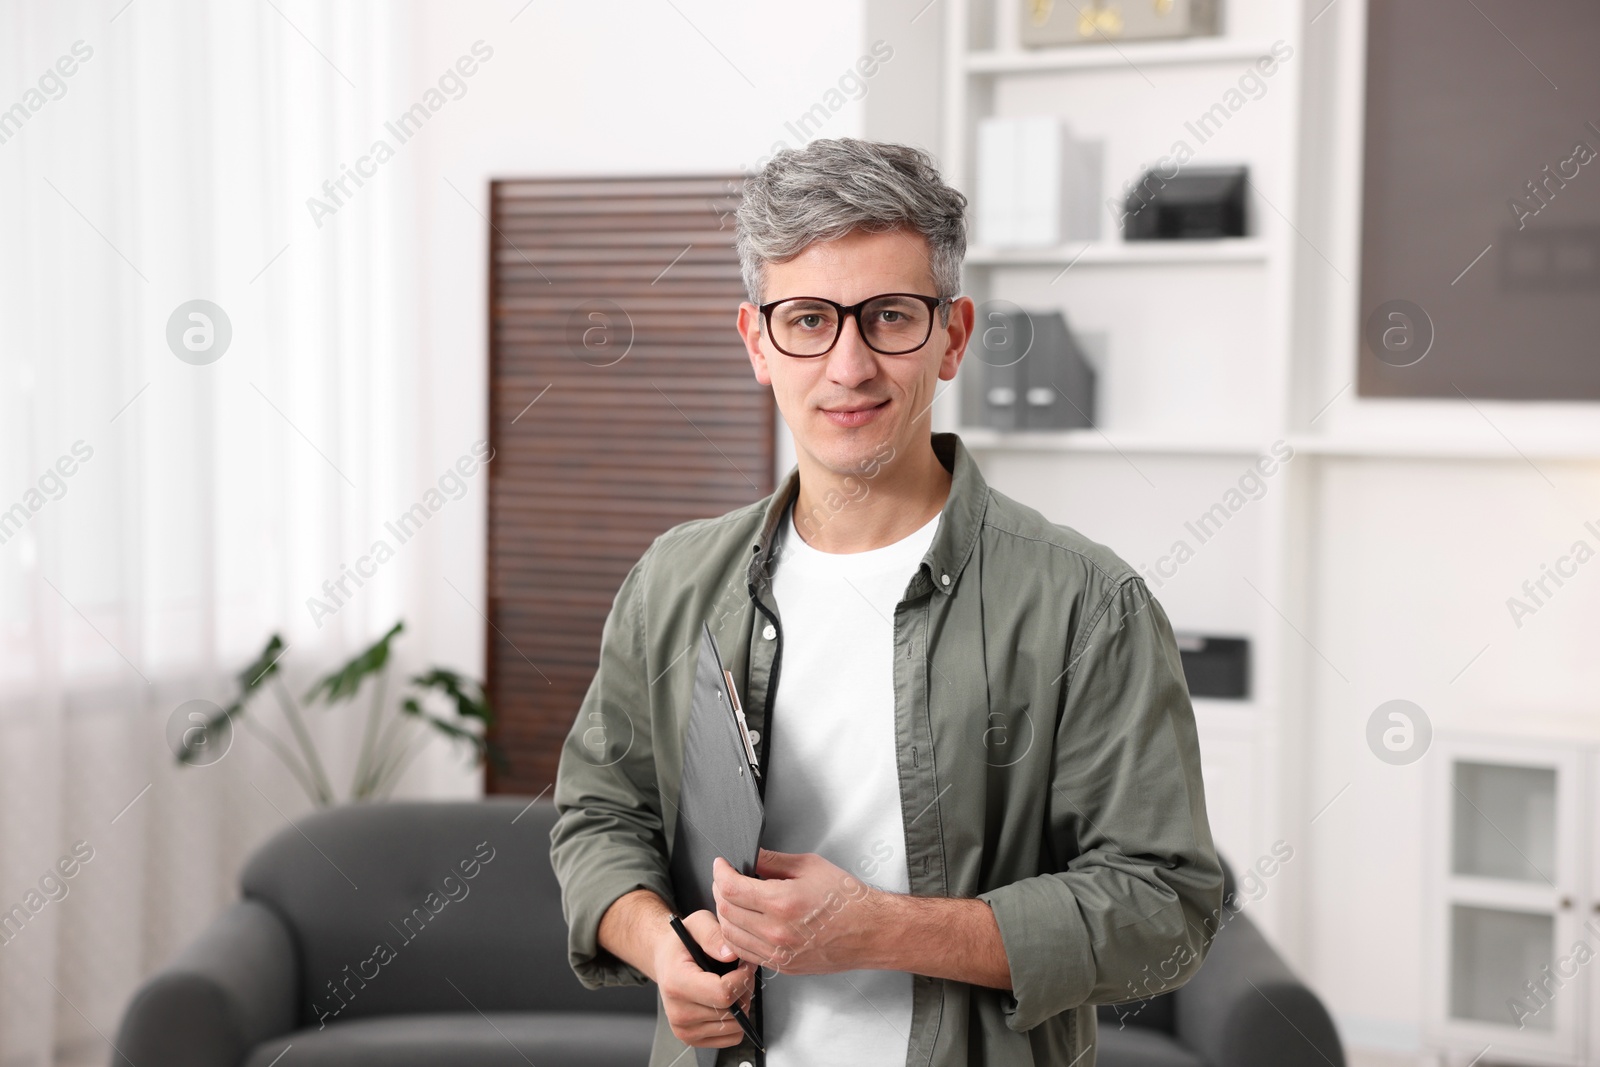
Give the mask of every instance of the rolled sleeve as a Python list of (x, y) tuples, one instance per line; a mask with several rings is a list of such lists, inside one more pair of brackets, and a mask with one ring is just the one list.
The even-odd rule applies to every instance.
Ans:
[(670, 903), (672, 898), (654, 763), (644, 625), (643, 587), (651, 553), (648, 549), (626, 576), (615, 597), (603, 628), (599, 664), (562, 748), (553, 797), (559, 815), (551, 831), (551, 861), (561, 888), (562, 908), (568, 927), (569, 963), (587, 988), (648, 983), (648, 976), (605, 950), (598, 943), (599, 920), (619, 897), (637, 888), (651, 889)]
[(989, 905), (997, 923), (1010, 970), (1012, 990), (1001, 997), (1008, 1028), (1021, 1032), (1031, 1029), (1045, 1019), (1084, 1002), (1089, 996), (1094, 968), (1088, 929), (1077, 912), (1071, 889), (1058, 875), (1043, 875), (1024, 879), (978, 895)]
[(1201, 964), (1221, 901), (1222, 879), (1206, 813), (1194, 716), (1175, 640), (1165, 613), (1140, 578), (1131, 575), (1111, 590), (1069, 656), (1046, 813), (1049, 842), (1067, 869), (1022, 879), (979, 895), (993, 910), (1011, 969), (1012, 991), (1002, 999), (1009, 1029), (1025, 1032), (1051, 1016), (1086, 1003), (1112, 1003), (1146, 997), (1182, 986)]

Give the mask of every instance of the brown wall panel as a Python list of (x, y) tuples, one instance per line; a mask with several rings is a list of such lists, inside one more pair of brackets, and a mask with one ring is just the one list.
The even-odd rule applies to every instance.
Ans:
[(487, 684), (498, 718), (494, 734), (511, 763), (506, 773), (486, 772), (488, 792), (538, 794), (553, 782), (561, 745), (594, 674), (604, 620), (623, 577), (656, 535), (683, 521), (723, 514), (773, 491), (775, 411), (770, 390), (756, 383), (733, 324), (743, 290), (732, 238), (739, 181), (728, 177), (501, 180), (491, 185), (489, 423), (495, 461), (489, 468)]

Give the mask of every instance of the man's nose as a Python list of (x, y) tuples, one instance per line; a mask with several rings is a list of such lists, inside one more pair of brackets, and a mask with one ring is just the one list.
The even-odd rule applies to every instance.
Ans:
[(842, 325), (841, 331), (833, 349), (828, 355), (828, 374), (830, 379), (846, 386), (852, 386), (871, 379), (877, 372), (876, 355), (864, 341), (854, 316), (849, 316)]

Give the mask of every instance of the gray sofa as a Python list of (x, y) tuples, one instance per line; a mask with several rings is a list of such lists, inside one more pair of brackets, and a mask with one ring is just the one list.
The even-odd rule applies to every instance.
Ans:
[[(548, 859), (553, 804), (500, 797), (479, 802), (400, 802), (321, 811), (278, 833), (254, 854), (242, 875), (242, 898), (134, 995), (117, 1035), (112, 1067), (272, 1067), (362, 1067), (643, 1066), (648, 1060), (657, 999), (651, 986), (586, 991), (569, 969), (559, 890)], [(1100, 1067), (1344, 1067), (1328, 1015), (1241, 914), (1226, 923), (1198, 976), (1182, 989), (1140, 1004), (1101, 1008)]]
[(558, 886), (549, 861), (552, 803), (499, 798), (476, 802), (398, 802), (344, 807), (318, 812), (279, 832), (252, 856), (241, 877), (243, 898), (134, 995), (115, 1040), (114, 1067), (267, 1067), (293, 1045), (278, 1067), (495, 1067), (642, 1066), (648, 1057), (657, 1005), (653, 986), (586, 991), (569, 968)]
[(1104, 1067), (1346, 1067), (1343, 1050), (1331, 1017), (1314, 993), (1298, 979), (1240, 907), (1234, 874), (1224, 859), (1223, 913), (1202, 967), (1186, 985), (1146, 1000), (1098, 1007), (1098, 1066)]

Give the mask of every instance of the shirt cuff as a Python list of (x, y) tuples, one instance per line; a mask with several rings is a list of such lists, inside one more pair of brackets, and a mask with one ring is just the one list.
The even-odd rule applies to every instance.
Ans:
[(570, 877), (563, 896), (568, 905), (569, 963), (585, 988), (596, 989), (608, 986), (629, 986), (649, 984), (649, 976), (601, 947), (598, 942), (598, 927), (605, 912), (618, 898), (635, 889), (651, 889), (671, 906), (673, 899), (670, 883), (659, 871), (621, 869), (589, 860), (590, 873)]
[(1050, 1017), (1083, 1004), (1092, 992), (1094, 971), (1089, 934), (1070, 889), (1054, 875), (1041, 875), (1021, 880), (977, 895), (990, 906), (999, 928), (1010, 971), (1012, 990), (1001, 994), (1005, 1021), (1010, 1030), (1024, 1033)]

